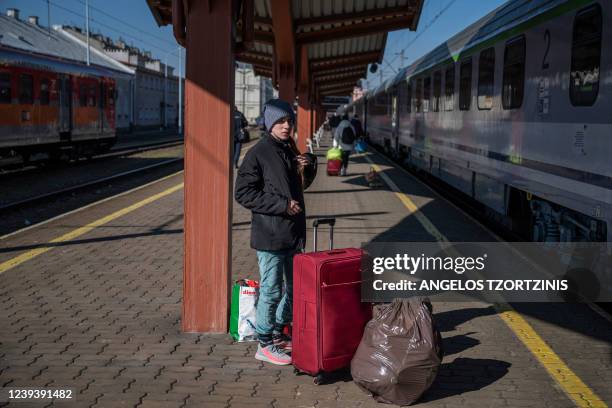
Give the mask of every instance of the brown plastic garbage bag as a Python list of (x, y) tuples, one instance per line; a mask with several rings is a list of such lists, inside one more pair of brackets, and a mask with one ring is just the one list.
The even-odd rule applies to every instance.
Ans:
[(378, 315), (367, 324), (361, 342), (351, 363), (351, 373), (354, 381), (360, 388), (369, 393), (379, 402), (407, 405), (415, 402), (432, 384), (437, 374), (443, 356), (441, 335), (433, 323), (431, 302), (425, 298), (410, 298), (412, 299), (397, 300), (383, 308)]

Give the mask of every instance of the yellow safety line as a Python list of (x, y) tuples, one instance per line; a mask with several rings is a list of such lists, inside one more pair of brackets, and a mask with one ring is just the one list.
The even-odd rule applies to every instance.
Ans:
[[(506, 302), (494, 305), (500, 317), (518, 338), (544, 367), (557, 382), (568, 396), (575, 402), (576, 406), (583, 408), (606, 408), (607, 404), (603, 401), (576, 375), (538, 334), (528, 322)], [(382, 172), (381, 168), (366, 155), (366, 159), (378, 173), (410, 212), (420, 222), (427, 232), (439, 241), (450, 242), (419, 209), (417, 205), (405, 194), (397, 186), (387, 175)]]
[[(184, 184), (183, 182), (168, 189), (108, 215), (51, 240), (49, 244), (65, 242), (76, 238), (85, 234), (98, 227), (108, 223), (131, 212), (171, 194), (183, 188)], [(5, 272), (52, 249), (54, 245), (49, 245), (30, 250), (14, 258), (8, 260), (0, 264), (0, 274)]]

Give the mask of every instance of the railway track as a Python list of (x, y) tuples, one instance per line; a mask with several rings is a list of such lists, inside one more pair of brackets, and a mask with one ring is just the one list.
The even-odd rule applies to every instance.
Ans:
[[(58, 174), (46, 174), (44, 179), (37, 180), (38, 173), (23, 177), (22, 181), (12, 179), (4, 188), (19, 188), (25, 192), (30, 191), (31, 195), (15, 194), (14, 200), (6, 197), (4, 202), (0, 199), (0, 236), (27, 228), (54, 217), (154, 181), (183, 169), (183, 161), (182, 152), (177, 152), (177, 146), (183, 145), (182, 141), (172, 141), (123, 149), (109, 153), (107, 158), (117, 158), (155, 149), (167, 149), (168, 152), (153, 153), (153, 157), (134, 157), (134, 163), (128, 166), (138, 165), (138, 167), (126, 167), (125, 163), (118, 165), (113, 173), (110, 166), (113, 161), (109, 161), (106, 170), (96, 178), (94, 173), (90, 178), (80, 176), (81, 180), (73, 180), (74, 184), (63, 180), (56, 188), (49, 187), (54, 183), (54, 179), (70, 180), (71, 169), (64, 169)], [(82, 175), (90, 171), (97, 171), (96, 166), (90, 167), (84, 166), (79, 168)], [(242, 158), (258, 138), (254, 139), (242, 149)], [(26, 189), (21, 187), (34, 180), (41, 182)]]
[(41, 194), (24, 199), (0, 205), (0, 213), (17, 210), (22, 208), (31, 206), (38, 203), (51, 200), (56, 199), (64, 195), (76, 193), (83, 190), (97, 187), (114, 181), (132, 176), (156, 169), (166, 167), (183, 161), (182, 157), (166, 160), (156, 163), (104, 177), (94, 180), (81, 183), (76, 185), (63, 188), (50, 192)]
[[(109, 152), (96, 155), (89, 159), (79, 159), (67, 161), (66, 160), (65, 165), (84, 163), (89, 163), (107, 159), (127, 156), (153, 150), (177, 146), (183, 144), (184, 140), (180, 138), (141, 145), (131, 146), (122, 148), (120, 147), (113, 149)], [(44, 160), (40, 160), (24, 165), (23, 163), (19, 164), (12, 164), (4, 168), (0, 162), (0, 176), (12, 176), (30, 173), (33, 172), (40, 171), (39, 165), (43, 166), (48, 162)]]

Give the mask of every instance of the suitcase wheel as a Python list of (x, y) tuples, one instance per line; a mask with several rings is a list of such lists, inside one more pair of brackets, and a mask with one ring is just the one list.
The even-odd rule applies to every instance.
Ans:
[(320, 385), (324, 383), (324, 374), (322, 373), (318, 373), (313, 379), (313, 383), (316, 385)]

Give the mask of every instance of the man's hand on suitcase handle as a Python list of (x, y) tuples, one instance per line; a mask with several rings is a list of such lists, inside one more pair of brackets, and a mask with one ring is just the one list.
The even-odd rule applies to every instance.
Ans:
[(294, 200), (290, 200), (288, 206), (287, 210), (287, 214), (291, 215), (295, 215), (301, 212), (303, 210), (302, 209), (299, 204), (299, 202)]

